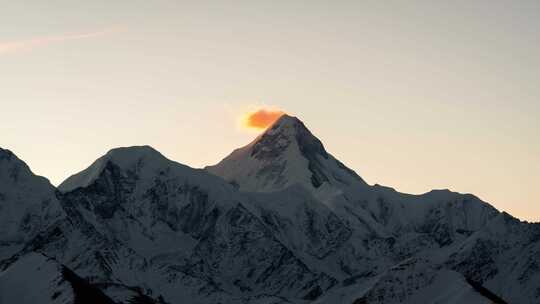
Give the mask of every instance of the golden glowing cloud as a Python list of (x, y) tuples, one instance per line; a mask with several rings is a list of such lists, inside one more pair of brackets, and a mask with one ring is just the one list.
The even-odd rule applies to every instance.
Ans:
[(283, 111), (279, 110), (260, 109), (253, 112), (248, 113), (244, 116), (243, 123), (245, 127), (252, 129), (262, 130), (267, 128), (271, 125), (277, 120), (285, 113)]

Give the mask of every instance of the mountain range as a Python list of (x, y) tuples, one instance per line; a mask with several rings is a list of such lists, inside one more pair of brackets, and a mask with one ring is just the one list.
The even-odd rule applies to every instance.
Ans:
[(540, 303), (540, 224), (521, 221), (470, 194), (437, 189), (421, 195), (404, 194), (388, 187), (368, 184), (356, 173), (334, 157), (297, 117), (284, 115), (251, 143), (234, 151), (216, 165), (195, 169), (168, 159), (149, 146), (119, 148), (111, 150), (84, 170), (70, 177), (57, 187), (31, 172), (30, 168), (11, 151), (0, 149), (0, 304), (127, 303), (135, 304), (224, 303), (345, 303), (350, 304), (373, 303)]

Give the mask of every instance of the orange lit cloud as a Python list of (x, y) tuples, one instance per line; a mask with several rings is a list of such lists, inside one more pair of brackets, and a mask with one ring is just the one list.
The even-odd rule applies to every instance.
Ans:
[(266, 128), (271, 125), (285, 113), (280, 110), (273, 110), (261, 109), (247, 114), (246, 114), (244, 118), (244, 126), (248, 128), (261, 130)]
[(13, 52), (28, 50), (36, 48), (49, 45), (49, 44), (62, 42), (70, 40), (75, 40), (96, 37), (103, 36), (115, 33), (122, 31), (122, 28), (112, 28), (93, 32), (78, 33), (52, 36), (37, 37), (31, 39), (15, 41), (0, 42), (0, 55)]

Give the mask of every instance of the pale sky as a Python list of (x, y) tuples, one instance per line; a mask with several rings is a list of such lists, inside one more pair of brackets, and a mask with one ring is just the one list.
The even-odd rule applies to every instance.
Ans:
[(30, 165), (34, 173), (48, 177), (55, 186), (114, 147), (149, 144), (169, 158), (197, 168), (218, 162), (235, 148), (248, 144), (256, 134), (240, 129), (237, 122), (245, 112), (266, 105), (296, 115), (324, 142), (326, 149), (369, 182), (390, 186), (402, 192), (423, 193), (435, 188), (475, 194), (489, 203), (522, 219), (540, 221), (540, 1), (220, 1), (0, 1), (0, 147), (10, 149)]

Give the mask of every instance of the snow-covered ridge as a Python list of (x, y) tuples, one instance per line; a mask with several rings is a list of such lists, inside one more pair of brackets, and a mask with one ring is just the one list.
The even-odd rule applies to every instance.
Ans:
[(58, 189), (62, 192), (68, 192), (91, 185), (101, 175), (108, 165), (112, 165), (120, 169), (122, 172), (131, 174), (141, 181), (152, 182), (154, 177), (162, 174), (169, 173), (187, 178), (197, 183), (203, 184), (220, 183), (221, 179), (208, 174), (201, 169), (195, 169), (169, 159), (153, 148), (149, 146), (134, 146), (130, 147), (115, 148), (109, 151), (84, 170), (71, 176), (59, 185)]

